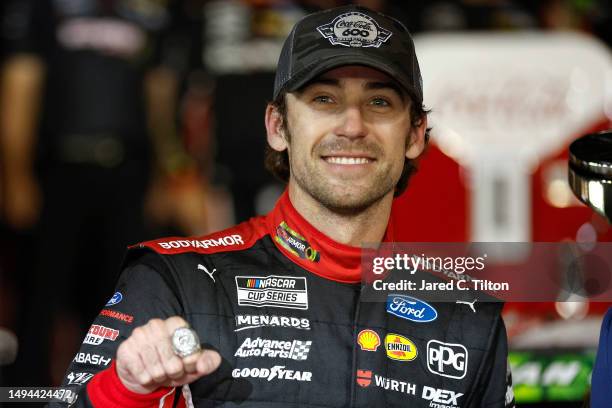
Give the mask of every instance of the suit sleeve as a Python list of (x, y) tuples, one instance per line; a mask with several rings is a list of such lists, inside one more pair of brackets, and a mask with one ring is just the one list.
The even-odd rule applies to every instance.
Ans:
[(511, 368), (508, 362), (508, 349), (506, 329), (502, 319), (500, 316), (489, 353), (483, 377), (480, 380), (485, 383), (482, 401), (476, 406), (483, 407), (494, 407), (515, 408), (515, 402), (512, 384)]
[(612, 309), (609, 309), (605, 316), (601, 327), (598, 350), (593, 371), (591, 383), (591, 405), (593, 408), (609, 406), (610, 401), (610, 390), (612, 387), (612, 356), (610, 353), (610, 343), (612, 340), (610, 333), (612, 330)]
[[(136, 394), (125, 388), (116, 374), (114, 361), (117, 350), (122, 341), (129, 337), (134, 328), (145, 324), (152, 318), (164, 319), (176, 315), (183, 315), (183, 308), (177, 293), (175, 281), (168, 267), (157, 254), (148, 253), (127, 264), (120, 277), (115, 292), (96, 318), (86, 334), (81, 347), (68, 369), (62, 387), (73, 389), (78, 395), (72, 407), (141, 407), (160, 406), (160, 400), (173, 398), (174, 389), (161, 389), (151, 394), (145, 395)], [(66, 407), (65, 403), (51, 403), (50, 407)]]

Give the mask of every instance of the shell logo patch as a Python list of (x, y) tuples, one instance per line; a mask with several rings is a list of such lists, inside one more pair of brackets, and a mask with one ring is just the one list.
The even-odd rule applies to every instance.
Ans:
[(368, 329), (360, 331), (357, 337), (357, 341), (362, 351), (376, 351), (381, 342), (379, 335), (375, 331)]
[(417, 358), (418, 353), (416, 345), (409, 339), (398, 334), (390, 333), (385, 336), (385, 350), (388, 358), (400, 361), (412, 361)]

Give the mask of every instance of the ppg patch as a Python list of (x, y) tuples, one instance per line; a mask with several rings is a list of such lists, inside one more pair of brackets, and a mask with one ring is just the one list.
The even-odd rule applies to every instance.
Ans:
[(356, 12), (350, 12), (337, 16), (332, 22), (317, 27), (317, 31), (324, 37), (328, 39), (332, 45), (339, 45), (349, 47), (373, 47), (377, 48), (389, 39), (392, 34), (390, 31), (380, 27), (376, 21), (370, 17), (362, 13)]
[(237, 292), (238, 306), (272, 307), (308, 310), (308, 304), (307, 285), (305, 277), (298, 277), (278, 276), (273, 275), (269, 276), (235, 276)]

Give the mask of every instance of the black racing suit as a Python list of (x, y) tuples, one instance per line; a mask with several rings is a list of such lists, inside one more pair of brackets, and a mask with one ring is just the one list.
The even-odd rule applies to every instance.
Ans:
[[(293, 209), (286, 192), (271, 213), (204, 238), (170, 238), (141, 244), (131, 249), (115, 294), (92, 325), (82, 347), (68, 371), (64, 385), (82, 385), (76, 406), (186, 406), (207, 407), (211, 406), (278, 407), (501, 407), (514, 406), (507, 366), (507, 339), (498, 303), (479, 303), (475, 312), (465, 305), (450, 303), (428, 305), (438, 313), (436, 319), (427, 322), (399, 317), (397, 299), (378, 303), (361, 303), (360, 266), (360, 249), (336, 243), (312, 227)], [(166, 318), (175, 315), (183, 316), (198, 333), (205, 346), (218, 350), (223, 358), (222, 366), (214, 373), (178, 390), (164, 389), (138, 399), (120, 383), (112, 360), (121, 341), (129, 336), (133, 328), (144, 324), (151, 318)]]

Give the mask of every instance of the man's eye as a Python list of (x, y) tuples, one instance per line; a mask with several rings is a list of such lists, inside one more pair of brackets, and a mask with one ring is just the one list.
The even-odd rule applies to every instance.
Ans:
[(371, 100), (371, 104), (380, 107), (385, 107), (390, 106), (390, 102), (385, 99), (381, 98), (375, 98)]
[(332, 101), (332, 98), (328, 96), (324, 95), (320, 95), (313, 98), (313, 101), (319, 103), (324, 103), (324, 104), (333, 102)]

